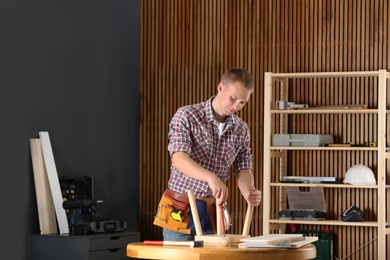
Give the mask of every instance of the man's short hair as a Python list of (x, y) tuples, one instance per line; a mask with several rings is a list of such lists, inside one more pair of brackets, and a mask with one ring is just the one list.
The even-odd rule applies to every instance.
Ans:
[(228, 85), (228, 84), (237, 82), (237, 81), (242, 83), (246, 88), (252, 91), (253, 91), (254, 87), (254, 84), (253, 79), (250, 73), (246, 70), (242, 68), (232, 68), (227, 71), (224, 74), (221, 78), (220, 82), (221, 82)]

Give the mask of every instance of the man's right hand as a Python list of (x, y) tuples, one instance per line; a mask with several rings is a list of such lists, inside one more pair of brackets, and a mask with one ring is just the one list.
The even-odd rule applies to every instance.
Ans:
[(213, 176), (212, 175), (209, 181), (208, 179), (208, 184), (212, 192), (212, 196), (219, 199), (219, 203), (218, 206), (222, 206), (227, 200), (228, 196), (228, 189), (226, 185), (213, 173), (212, 172)]

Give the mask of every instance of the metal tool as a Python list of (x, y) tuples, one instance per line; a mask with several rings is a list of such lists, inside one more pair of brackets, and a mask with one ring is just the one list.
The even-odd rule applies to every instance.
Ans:
[(84, 199), (80, 200), (68, 200), (63, 202), (63, 208), (66, 209), (85, 208), (91, 207), (99, 203), (102, 203), (103, 201), (104, 200), (87, 199)]
[(369, 142), (366, 142), (365, 145), (367, 147), (377, 147), (377, 146), (376, 142), (371, 142), (373, 141)]
[(203, 241), (170, 241), (152, 240), (145, 240), (144, 243), (144, 245), (153, 245), (172, 246), (182, 246), (199, 247), (203, 247), (204, 243)]

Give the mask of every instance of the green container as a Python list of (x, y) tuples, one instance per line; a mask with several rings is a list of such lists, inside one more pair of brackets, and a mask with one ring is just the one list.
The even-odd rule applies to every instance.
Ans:
[(305, 234), (308, 236), (318, 236), (318, 241), (311, 243), (316, 246), (317, 255), (316, 260), (332, 260), (333, 258), (333, 233), (329, 231), (323, 230), (307, 230), (301, 229), (292, 233)]

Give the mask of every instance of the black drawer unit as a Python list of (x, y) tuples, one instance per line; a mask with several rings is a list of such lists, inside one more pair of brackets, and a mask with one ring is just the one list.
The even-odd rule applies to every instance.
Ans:
[(86, 235), (29, 235), (28, 242), (28, 259), (33, 260), (85, 260), (128, 260), (126, 253), (127, 244), (134, 242), (139, 242), (140, 238), (139, 232), (124, 231), (122, 232), (105, 233)]

